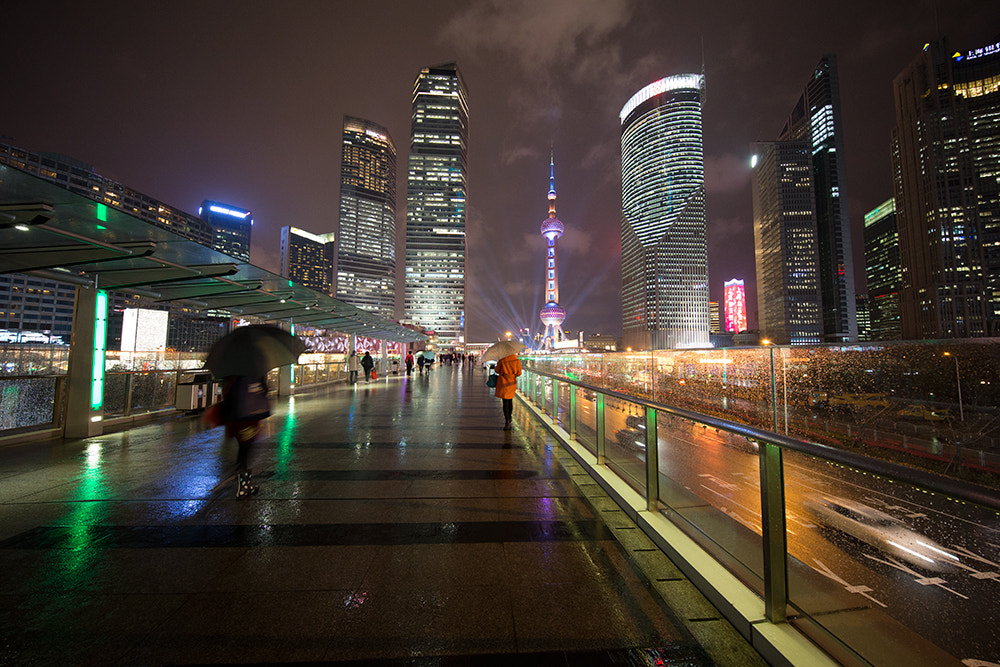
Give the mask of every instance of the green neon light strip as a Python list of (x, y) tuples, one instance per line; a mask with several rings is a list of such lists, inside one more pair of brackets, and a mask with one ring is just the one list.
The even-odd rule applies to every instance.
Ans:
[(105, 204), (98, 203), (96, 212), (97, 218), (101, 221), (107, 222), (108, 218), (108, 210)]
[(94, 336), (91, 406), (93, 410), (100, 409), (103, 404), (103, 382), (104, 378), (107, 314), (107, 293), (100, 290), (97, 294), (94, 327)]

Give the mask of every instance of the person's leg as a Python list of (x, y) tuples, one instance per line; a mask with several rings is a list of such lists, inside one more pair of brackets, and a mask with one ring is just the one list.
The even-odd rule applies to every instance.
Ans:
[(508, 399), (504, 398), (502, 401), (503, 412), (505, 420), (505, 428), (510, 428), (512, 419), (513, 399)]
[(257, 423), (241, 425), (237, 430), (235, 436), (238, 444), (237, 465), (237, 483), (236, 496), (241, 497), (257, 493), (258, 488), (251, 484), (252, 472), (249, 466), (249, 458), (251, 449), (259, 428)]

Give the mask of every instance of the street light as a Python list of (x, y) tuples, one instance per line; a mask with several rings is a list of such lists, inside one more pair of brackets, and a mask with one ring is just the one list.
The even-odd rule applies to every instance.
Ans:
[(953, 355), (949, 352), (945, 351), (942, 355), (953, 357), (955, 363), (956, 373), (956, 378), (959, 408), (960, 412), (960, 421), (964, 422), (964, 410), (962, 404), (961, 385), (961, 381), (958, 362), (957, 355)]

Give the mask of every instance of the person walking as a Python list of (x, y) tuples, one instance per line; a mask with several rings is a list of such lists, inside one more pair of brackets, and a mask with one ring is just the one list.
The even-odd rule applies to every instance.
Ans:
[(495, 389), (494, 395), (502, 400), (502, 408), (505, 421), (504, 430), (510, 430), (512, 426), (513, 399), (517, 389), (517, 378), (522, 372), (521, 364), (516, 355), (510, 355), (499, 360), (496, 365), (495, 371), (498, 376)]
[(370, 354), (370, 352), (366, 351), (364, 356), (361, 360), (360, 364), (364, 371), (366, 379), (366, 383), (371, 381), (372, 370), (374, 366), (374, 362)]
[(245, 376), (232, 376), (226, 379), (220, 411), (220, 417), (225, 426), (225, 435), (237, 440), (238, 448), (236, 467), (237, 479), (236, 496), (240, 498), (258, 493), (258, 487), (252, 485), (252, 472), (249, 465), (250, 451), (260, 432), (260, 422), (270, 415), (270, 404), (267, 395), (266, 379), (262, 377), (256, 379)]
[(412, 353), (408, 352), (405, 358), (406, 374), (408, 377), (412, 372), (414, 363), (414, 359)]
[(422, 353), (420, 353), (417, 358), (417, 362), (418, 368), (419, 373), (422, 374), (424, 367), (426, 363), (426, 360)]
[(348, 361), (349, 379), (349, 384), (355, 384), (357, 381), (360, 368), (359, 362), (356, 351), (351, 351)]

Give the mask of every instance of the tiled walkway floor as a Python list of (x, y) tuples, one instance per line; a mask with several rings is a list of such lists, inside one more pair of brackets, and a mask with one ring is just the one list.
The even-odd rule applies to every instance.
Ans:
[[(117, 665), (355, 661), (408, 664), (668, 665), (763, 664), (756, 654), (627, 519), (515, 403), (515, 430), (503, 432), (499, 401), (491, 396), (480, 373), (443, 365), (427, 374), (330, 388), (277, 400), (263, 440), (256, 447), (253, 466), (262, 491), (249, 499), (235, 499), (232, 482), (220, 485), (235, 460), (235, 445), (189, 416), (86, 440), (12, 446), (0, 449), (0, 665), (71, 664)], [(667, 605), (660, 593), (664, 586), (686, 591)]]

